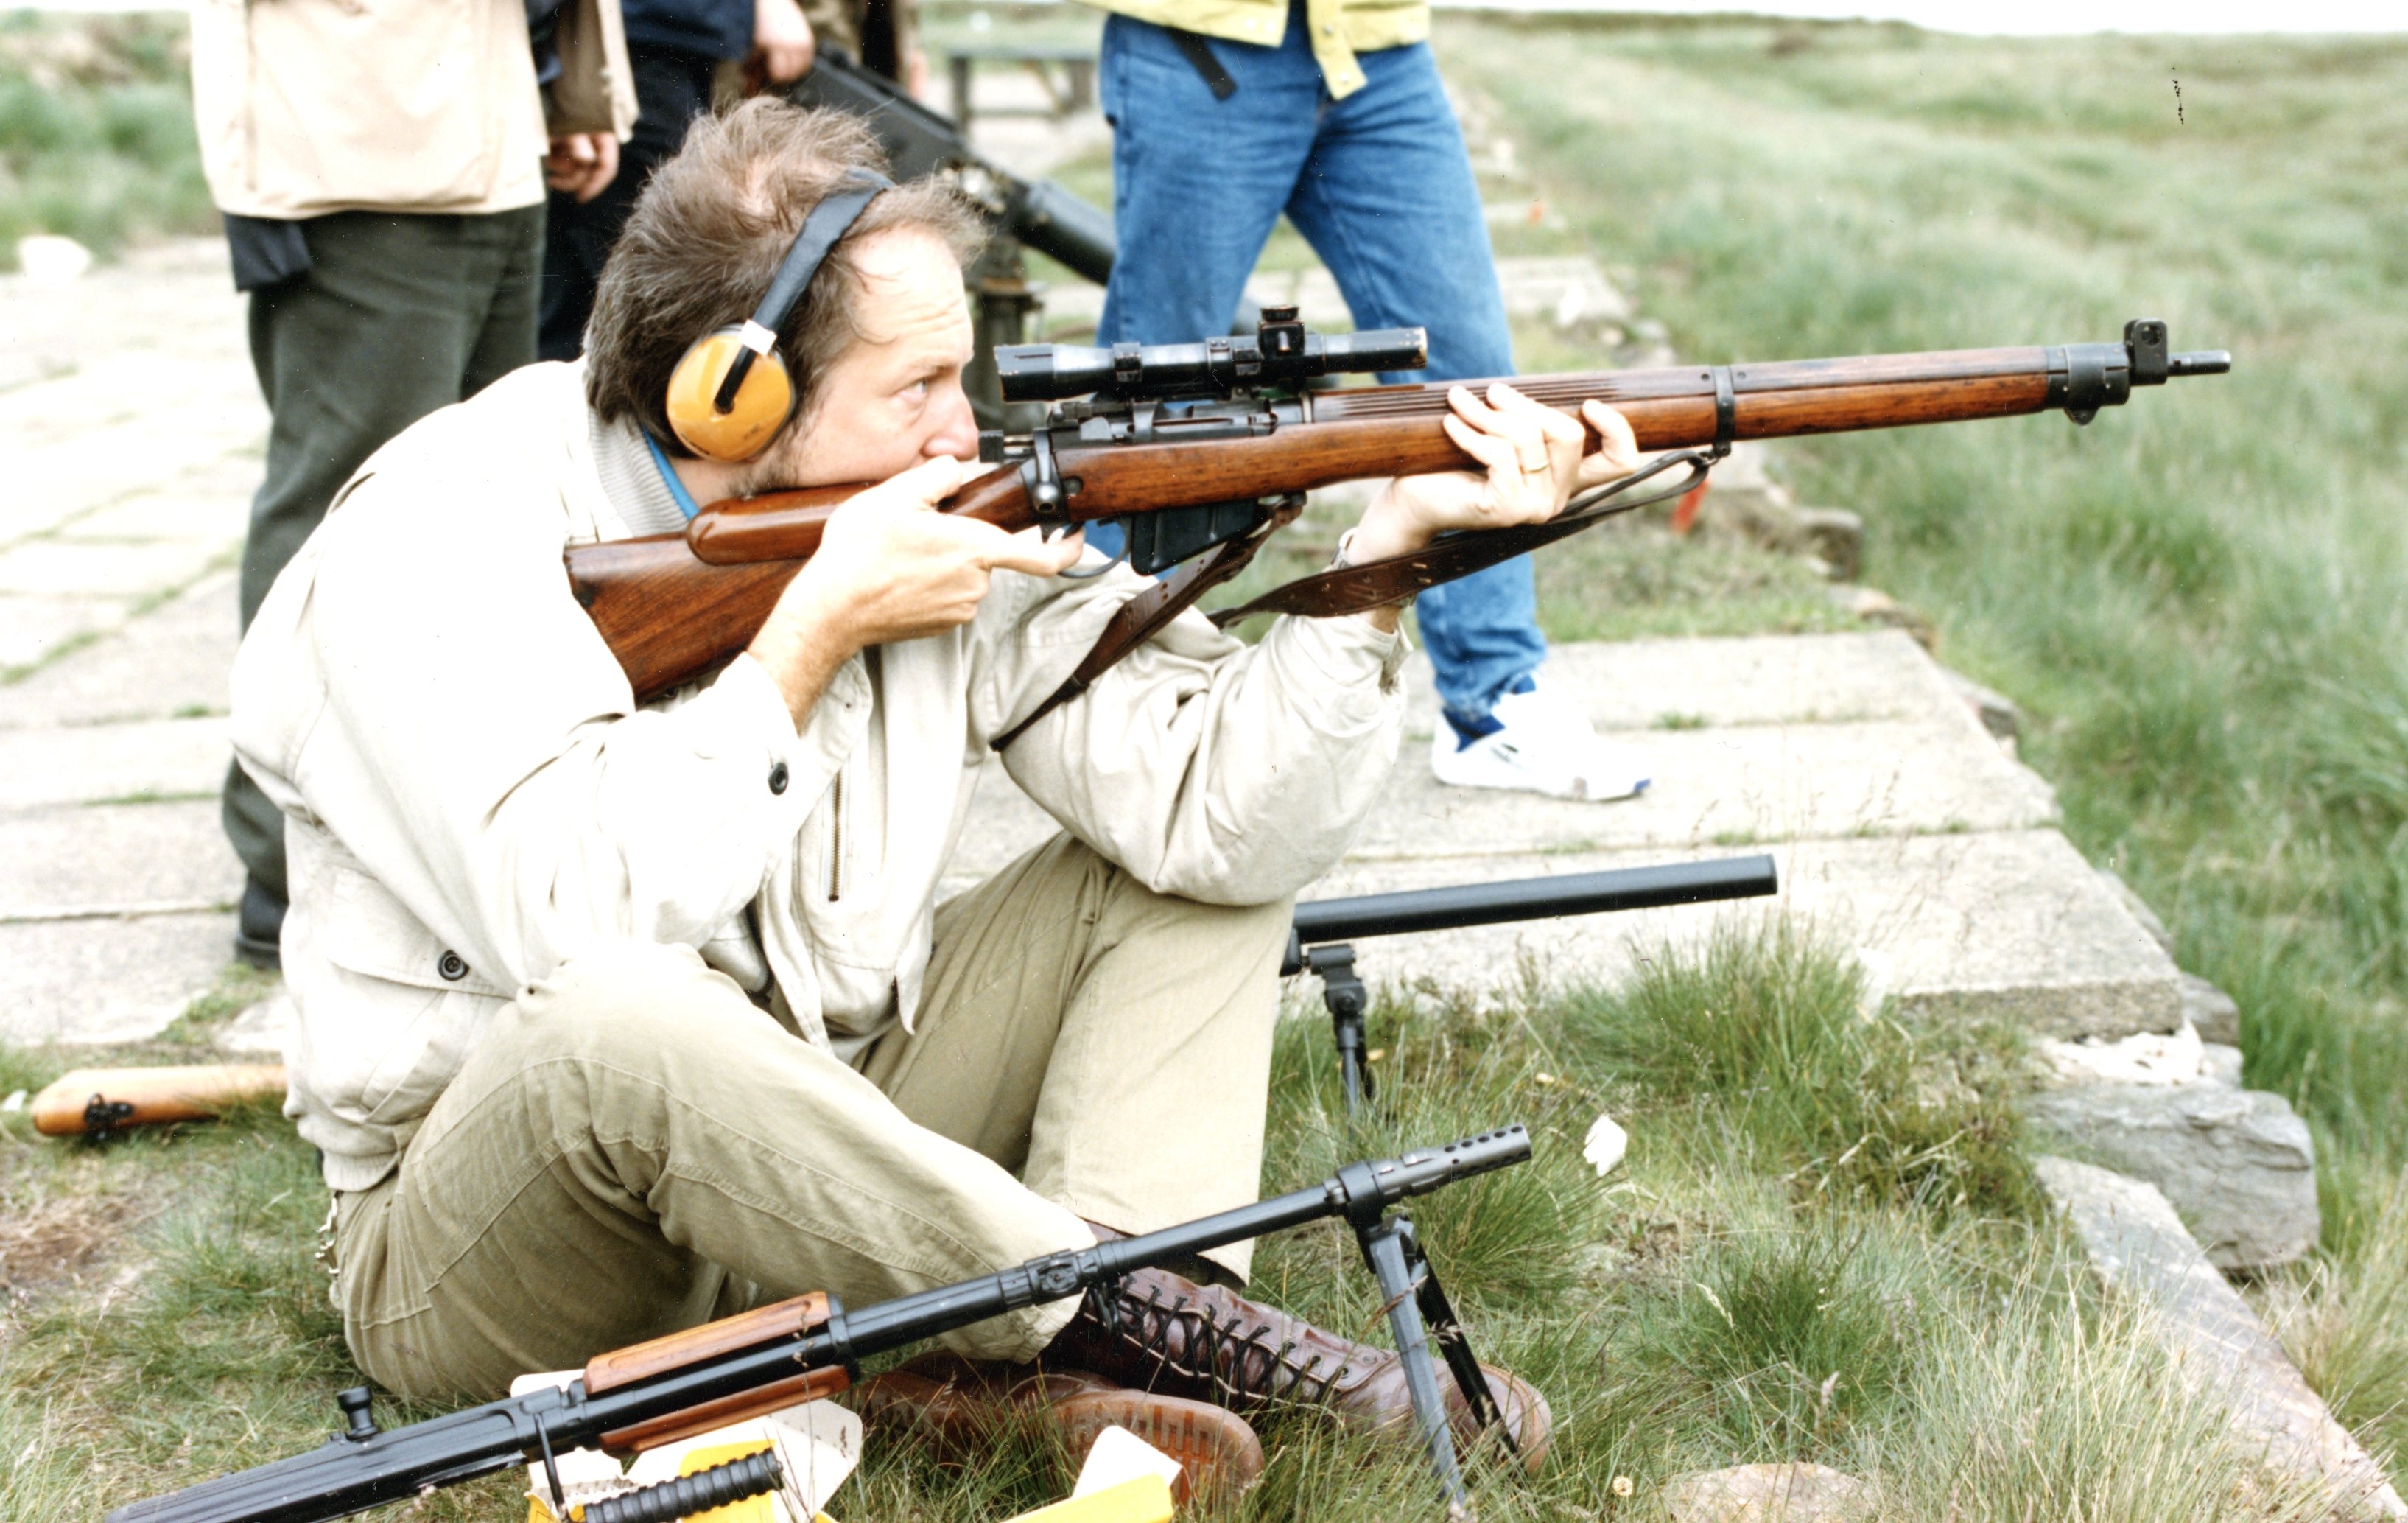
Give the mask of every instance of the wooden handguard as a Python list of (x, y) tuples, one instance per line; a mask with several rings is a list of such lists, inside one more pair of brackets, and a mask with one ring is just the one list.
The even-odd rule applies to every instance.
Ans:
[(773, 1342), (798, 1337), (824, 1324), (829, 1316), (826, 1294), (814, 1292), (598, 1356), (583, 1370), (583, 1382), (588, 1395), (596, 1395), (675, 1371), (701, 1361)]
[(764, 1416), (799, 1403), (841, 1395), (850, 1386), (849, 1372), (839, 1365), (810, 1370), (781, 1381), (600, 1435), (600, 1446), (607, 1451), (624, 1457), (689, 1439), (752, 1418)]
[[(598, 1395), (727, 1355), (805, 1335), (828, 1321), (828, 1299), (824, 1293), (814, 1292), (599, 1356), (586, 1366), (582, 1378), (587, 1395)], [(803, 1371), (795, 1376), (601, 1434), (601, 1447), (623, 1456), (658, 1447), (804, 1401), (838, 1395), (849, 1387), (850, 1375), (840, 1365)]]
[(280, 1065), (211, 1065), (71, 1070), (37, 1093), (30, 1106), (36, 1131), (47, 1136), (104, 1135), (128, 1126), (211, 1118), (242, 1103), (280, 1097), (286, 1090), (285, 1071)]

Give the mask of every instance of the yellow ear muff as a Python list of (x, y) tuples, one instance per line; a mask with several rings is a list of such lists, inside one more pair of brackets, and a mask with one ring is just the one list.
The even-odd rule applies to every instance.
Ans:
[(786, 366), (774, 350), (753, 356), (727, 411), (720, 411), (717, 397), (738, 354), (746, 352), (739, 327), (729, 325), (696, 341), (680, 361), (668, 384), (666, 402), (666, 417), (679, 441), (700, 457), (722, 463), (741, 463), (761, 453), (793, 415), (796, 398)]

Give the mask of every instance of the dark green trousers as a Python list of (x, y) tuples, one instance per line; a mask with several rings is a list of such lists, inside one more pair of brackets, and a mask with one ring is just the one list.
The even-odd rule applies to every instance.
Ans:
[[(248, 333), (254, 367), (272, 416), (265, 480), (254, 498), (241, 569), (240, 611), (246, 630), (275, 579), (322, 518), (334, 495), (369, 455), (408, 425), (536, 358), (538, 287), (544, 245), (544, 208), (536, 207), (483, 215), (337, 213), (301, 223), (312, 265), (305, 274), (251, 294)], [(222, 804), (226, 833), (253, 877), (280, 895), (286, 892), (282, 818), (237, 765), (230, 769)]]

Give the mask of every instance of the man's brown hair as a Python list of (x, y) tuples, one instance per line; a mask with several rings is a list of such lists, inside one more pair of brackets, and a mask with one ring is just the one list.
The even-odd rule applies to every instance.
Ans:
[[(849, 169), (886, 170), (882, 155), (868, 128), (848, 115), (763, 98), (694, 123), (681, 150), (653, 171), (602, 273), (586, 337), (587, 398), (605, 422), (631, 416), (672, 454), (688, 455), (668, 425), (665, 405), (671, 374), (690, 346), (701, 337), (751, 317), (810, 210), (842, 187)], [(966, 262), (984, 239), (983, 223), (960, 194), (937, 180), (918, 180), (880, 194), (837, 243), (779, 334), (779, 347), (797, 391), (796, 423), (809, 419), (828, 366), (862, 334), (863, 280), (854, 255), (865, 240), (895, 228), (914, 227), (939, 238)]]

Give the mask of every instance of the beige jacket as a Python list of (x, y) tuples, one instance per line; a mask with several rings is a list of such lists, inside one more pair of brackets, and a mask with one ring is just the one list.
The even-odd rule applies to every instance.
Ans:
[[(797, 733), (774, 682), (749, 656), (670, 702), (638, 711), (622, 671), (566, 587), (563, 547), (628, 534), (624, 510), (604, 492), (578, 366), (542, 364), (413, 425), (368, 461), (277, 583), (242, 645), (234, 674), (234, 741), (243, 763), (285, 812), (294, 901), (283, 937), (284, 975), (299, 1004), (289, 1106), (337, 1189), (362, 1189), (383, 1177), (496, 1008), (582, 951), (632, 939), (695, 946), (818, 1044), (841, 1046), (918, 1009), (937, 886), (960, 836), (989, 741), (1059, 685), (1116, 606), (1145, 584), (1124, 568), (1089, 582), (998, 573), (976, 620), (952, 634), (886, 646), (845, 665)], [(1006, 770), (1068, 829), (1157, 889), (1217, 903), (1265, 902), (1301, 889), (1340, 856), (1390, 769), (1401, 733), (1400, 639), (1356, 619), (1281, 622), (1249, 648), (1192, 613), (1008, 749)]]
[(545, 196), (540, 164), (552, 134), (610, 131), (624, 137), (635, 120), (636, 103), (617, 0), (565, 0), (558, 24), (562, 76), (539, 93), (530, 51), (523, 0), (193, 0), (191, 26), (194, 108), (204, 168), (217, 207), (229, 213), (291, 220), (349, 209), (485, 213), (536, 205)]

